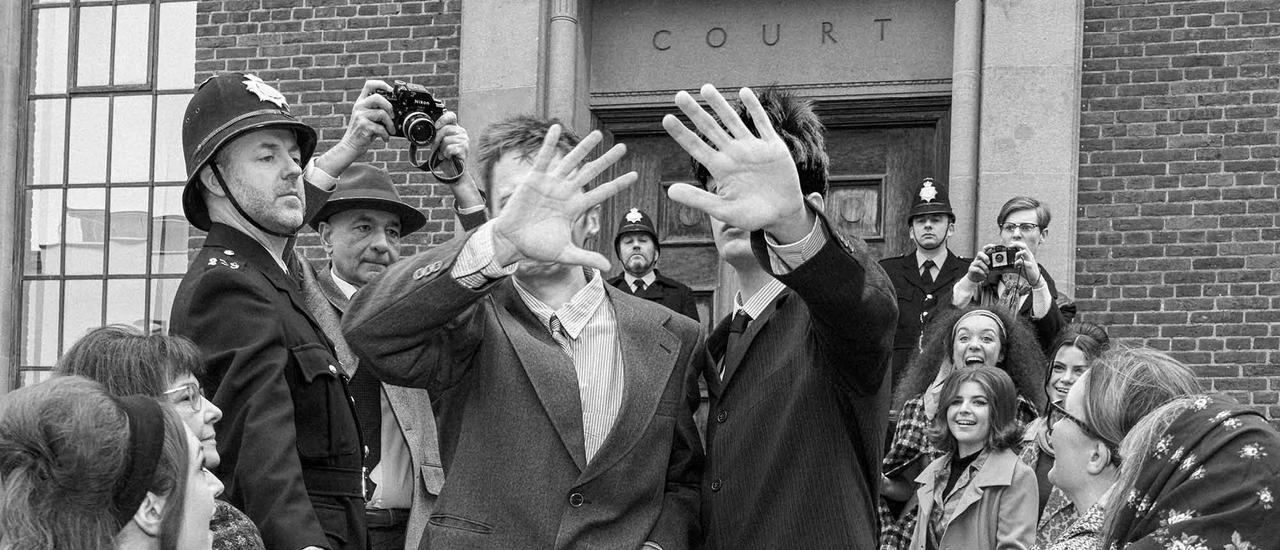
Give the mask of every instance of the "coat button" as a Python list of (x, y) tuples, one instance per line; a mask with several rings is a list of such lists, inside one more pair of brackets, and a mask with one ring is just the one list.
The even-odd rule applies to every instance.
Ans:
[(728, 416), (728, 412), (723, 410), (716, 415), (716, 421), (719, 423), (723, 423), (727, 420)]
[(336, 375), (338, 371), (337, 367), (332, 364), (328, 366), (328, 368), (331, 373)]
[(569, 495), (569, 504), (573, 507), (577, 508), (582, 506), (585, 500), (583, 494), (575, 492)]
[(723, 484), (721, 479), (717, 478), (711, 482), (710, 487), (713, 492), (719, 491)]

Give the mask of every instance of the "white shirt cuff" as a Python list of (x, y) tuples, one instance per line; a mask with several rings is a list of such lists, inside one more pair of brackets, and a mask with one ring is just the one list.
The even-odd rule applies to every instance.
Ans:
[(764, 236), (770, 252), (770, 260), (772, 271), (776, 274), (785, 274), (795, 270), (817, 254), (827, 243), (826, 230), (821, 227), (821, 220), (815, 217), (815, 222), (809, 233), (799, 241), (789, 244), (779, 244), (768, 232)]
[(451, 271), (451, 275), (462, 285), (472, 289), (478, 289), (491, 280), (497, 279), (514, 274), (519, 262), (506, 266), (497, 265), (494, 261), (494, 250), (492, 236), (492, 222), (487, 222), (479, 227), (471, 236), (464, 245)]
[(323, 191), (330, 192), (335, 189), (339, 179), (327, 173), (316, 164), (314, 156), (308, 163), (303, 173), (305, 180)]

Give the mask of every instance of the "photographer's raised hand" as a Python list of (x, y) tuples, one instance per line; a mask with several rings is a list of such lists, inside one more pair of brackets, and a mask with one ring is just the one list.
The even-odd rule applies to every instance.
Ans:
[(1023, 243), (1019, 241), (1015, 241), (1006, 246), (1016, 250), (1014, 263), (1025, 280), (1034, 287), (1038, 287), (1041, 283), (1042, 279), (1038, 264), (1034, 256), (1028, 247)]
[(591, 132), (569, 154), (557, 159), (557, 146), (562, 127), (557, 124), (549, 128), (531, 169), (515, 184), (513, 193), (505, 202), (499, 215), (492, 221), (494, 260), (500, 265), (509, 265), (523, 259), (588, 266), (607, 271), (611, 264), (603, 255), (580, 248), (573, 240), (573, 225), (579, 216), (635, 181), (638, 175), (631, 171), (584, 193), (583, 186), (625, 155), (625, 146), (619, 143), (593, 161), (582, 164), (586, 156), (603, 139), (598, 131)]
[(385, 97), (374, 92), (378, 90), (392, 90), (391, 86), (380, 80), (367, 80), (364, 85), (360, 94), (354, 103), (344, 135), (337, 144), (316, 160), (316, 165), (332, 177), (339, 177), (345, 169), (364, 155), (375, 140), (380, 139), (386, 143), (395, 131), (392, 121), (393, 111), (391, 104)]
[(755, 94), (748, 88), (740, 89), (740, 96), (760, 137), (755, 136), (715, 87), (706, 83), (699, 92), (720, 118), (723, 127), (686, 92), (680, 90), (675, 97), (675, 103), (691, 120), (707, 141), (702, 139), (671, 114), (664, 117), (663, 126), (679, 145), (707, 169), (715, 182), (714, 194), (687, 184), (673, 184), (667, 193), (672, 200), (700, 210), (725, 223), (748, 231), (763, 229), (781, 243), (797, 242), (810, 232), (815, 221), (813, 212), (807, 211), (795, 164), (786, 145), (777, 133)]

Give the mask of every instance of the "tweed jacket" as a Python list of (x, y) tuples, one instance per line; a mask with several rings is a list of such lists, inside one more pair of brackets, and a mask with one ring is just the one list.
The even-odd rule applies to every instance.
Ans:
[(662, 275), (655, 269), (655, 280), (653, 284), (638, 294), (634, 293), (632, 288), (627, 283), (624, 275), (620, 273), (607, 281), (607, 283), (627, 293), (656, 302), (676, 312), (698, 321), (699, 319), (695, 300), (691, 289), (686, 285), (668, 277)]
[(698, 540), (696, 510), (703, 457), (687, 386), (705, 353), (695, 321), (606, 285), (607, 307), (614, 308), (624, 373), (624, 396), (615, 426), (590, 462), (585, 459), (582, 410), (575, 367), (542, 324), (520, 298), (510, 277), (496, 279), (476, 291), (457, 282), (450, 272), (470, 233), (431, 250), (397, 263), (355, 295), (343, 320), (345, 334), (356, 354), (386, 382), (428, 389), (436, 415), (446, 482), (428, 522), (420, 549), (589, 549), (638, 548), (646, 541), (655, 541), (665, 550), (689, 549)]
[(893, 348), (893, 371), (895, 379), (903, 372), (912, 352), (919, 347), (921, 332), (929, 317), (933, 315), (939, 305), (946, 307), (950, 305), (950, 291), (955, 282), (966, 275), (968, 266), (973, 259), (960, 257), (948, 250), (944, 262), (939, 266), (939, 273), (932, 284), (926, 284), (922, 281), (917, 261), (915, 248), (907, 254), (883, 259), (879, 262), (892, 282), (897, 296), (898, 319)]
[[(1022, 462), (1011, 449), (991, 452), (966, 486), (955, 488), (958, 493), (953, 517), (943, 531), (938, 550), (990, 549), (995, 550), (1028, 550), (1034, 547), (1035, 541), (1038, 500), (1038, 489), (1034, 471)], [(915, 481), (921, 484), (916, 494), (919, 505), (919, 516), (909, 550), (921, 550), (925, 548), (930, 519), (936, 504), (934, 494), (942, 489), (937, 483), (945, 483), (952, 454), (947, 454), (935, 460), (918, 475)]]
[[(708, 426), (708, 467), (703, 479), (702, 520), (708, 535), (708, 548), (727, 550), (794, 548), (822, 549), (873, 548), (876, 538), (876, 508), (889, 401), (889, 362), (897, 307), (891, 282), (860, 239), (846, 240), (827, 225), (827, 245), (790, 273), (773, 275), (787, 287), (744, 331), (733, 351), (725, 349), (729, 320), (723, 320), (708, 338), (708, 349), (714, 356), (725, 354), (723, 380), (713, 366), (706, 374), (710, 403)], [(760, 265), (773, 274), (763, 231), (751, 235), (753, 251)]]

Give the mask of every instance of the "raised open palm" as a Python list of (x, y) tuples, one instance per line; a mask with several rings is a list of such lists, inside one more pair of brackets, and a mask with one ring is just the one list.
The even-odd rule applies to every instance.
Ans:
[(793, 219), (805, 209), (797, 169), (786, 145), (776, 132), (758, 98), (749, 88), (741, 88), (740, 99), (750, 115), (759, 136), (754, 135), (715, 87), (706, 83), (699, 93), (720, 118), (720, 124), (686, 92), (680, 90), (675, 97), (676, 105), (691, 119), (706, 142), (672, 115), (664, 116), (663, 126), (682, 148), (707, 169), (715, 183), (713, 193), (687, 184), (673, 184), (667, 193), (671, 199), (702, 211), (723, 222), (746, 230), (769, 229)]
[(603, 139), (598, 131), (591, 132), (575, 148), (562, 158), (555, 159), (561, 128), (558, 124), (550, 127), (529, 171), (516, 184), (515, 189), (493, 222), (495, 259), (505, 264), (522, 259), (580, 265), (606, 270), (610, 267), (610, 261), (598, 253), (585, 250), (573, 242), (572, 230), (575, 220), (590, 208), (600, 203), (635, 181), (637, 177), (636, 172), (629, 172), (589, 191), (583, 192), (583, 186), (625, 155), (625, 146), (619, 143), (593, 161), (583, 164), (586, 155)]

